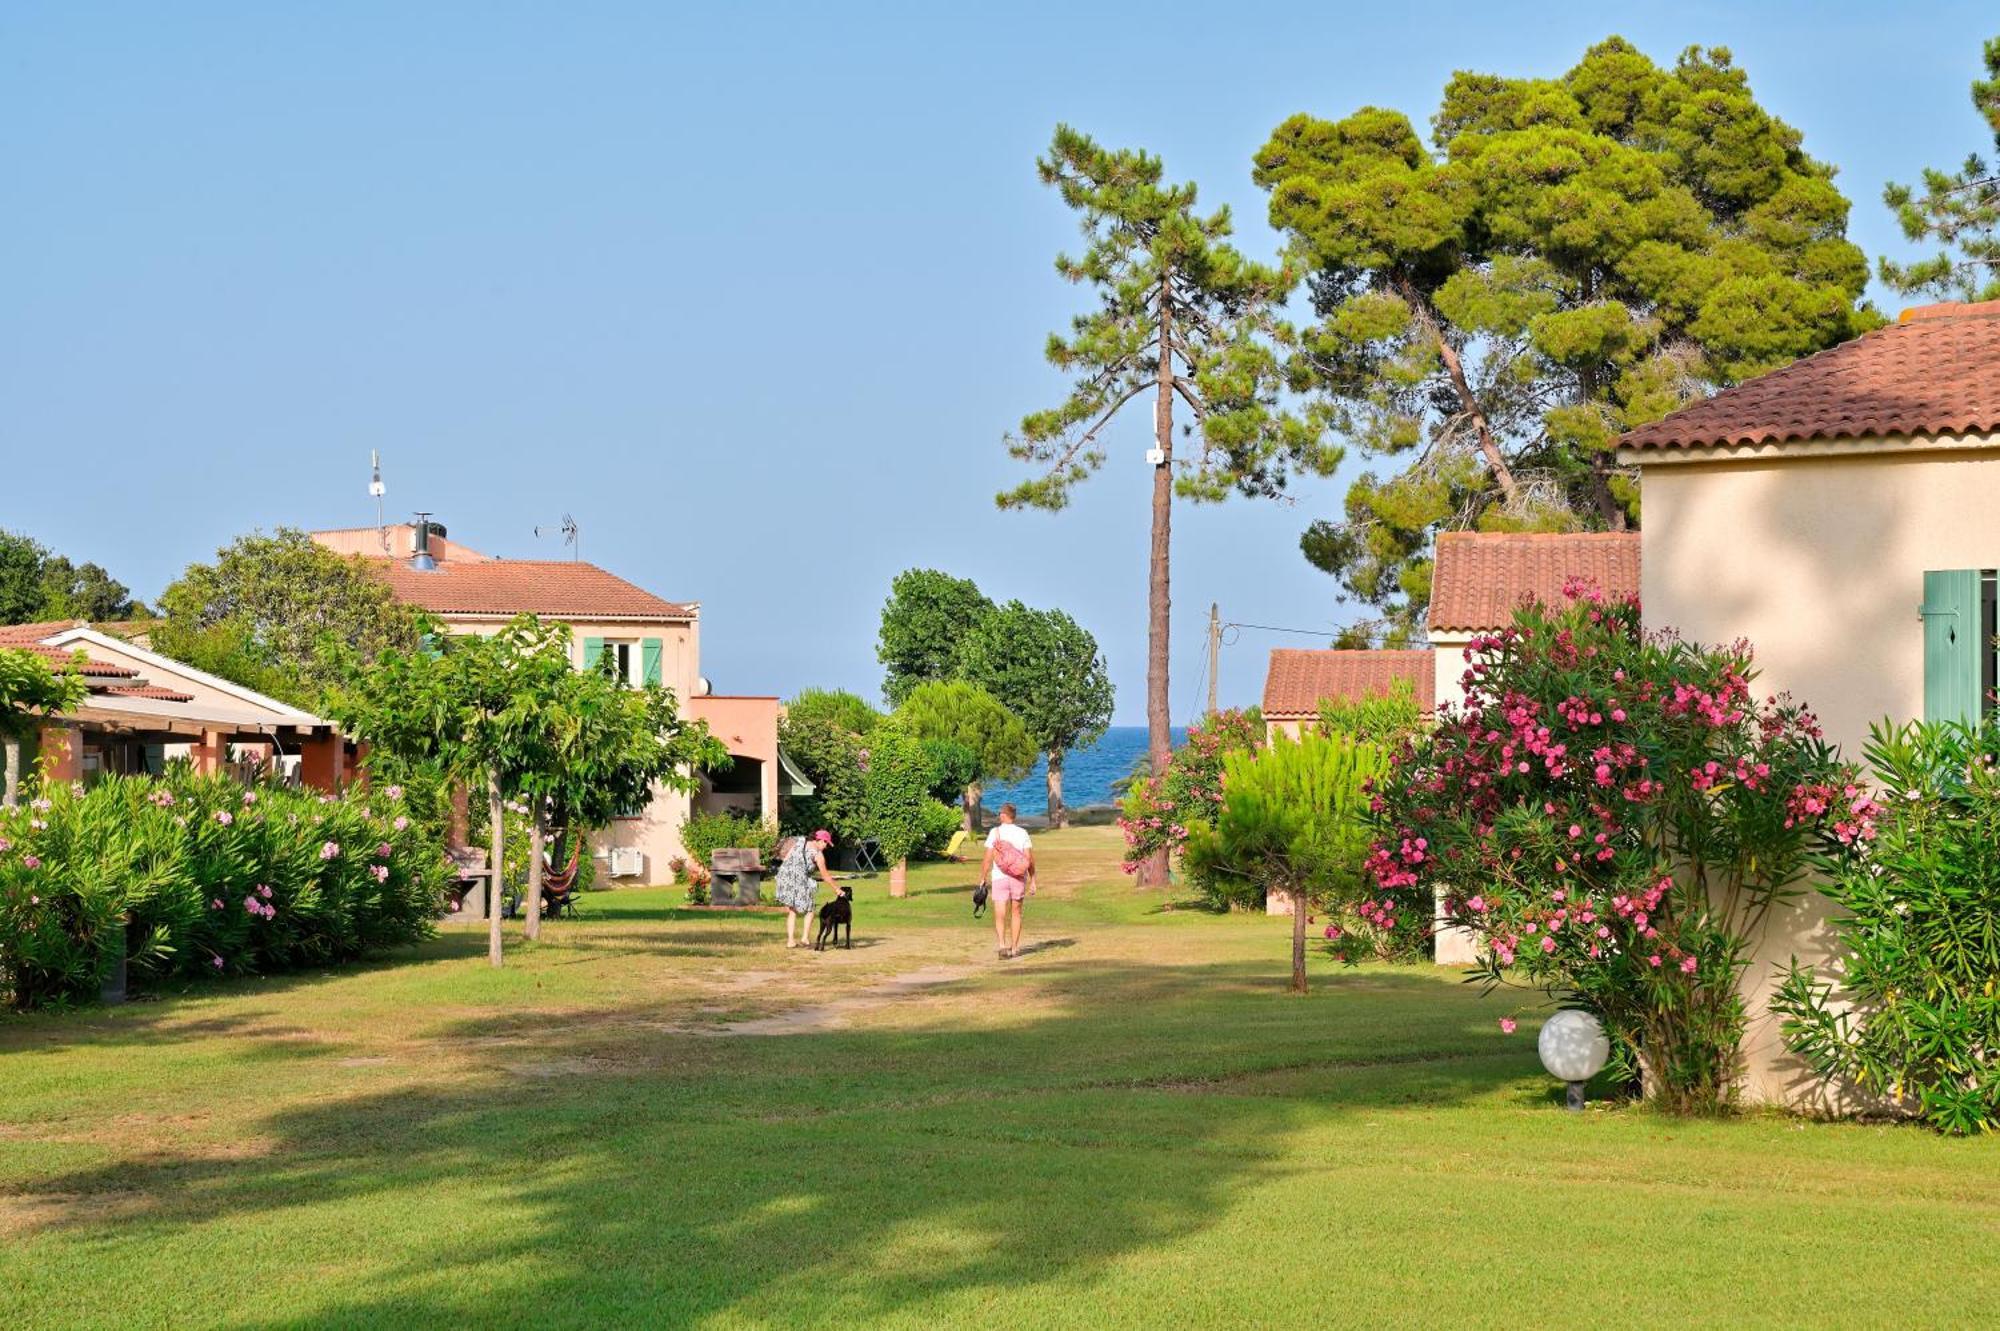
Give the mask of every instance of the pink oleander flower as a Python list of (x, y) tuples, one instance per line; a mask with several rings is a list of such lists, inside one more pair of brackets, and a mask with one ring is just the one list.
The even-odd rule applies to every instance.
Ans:
[(1498, 1023), (1500, 1028), (1504, 1034), (1512, 1035), (1516, 1032), (1518, 1025), (1517, 1020), (1511, 1017), (1500, 1017)]
[(12, 848), (12, 842), (3, 837), (0, 837), (0, 853), (4, 853)]
[(381, 842), (376, 849), (376, 857), (385, 859), (390, 857), (393, 849), (390, 843), (386, 842)]
[(219, 956), (215, 956), (212, 960), (213, 967), (219, 970), (224, 969), (224, 960)]
[(44, 813), (49, 812), (52, 807), (51, 801), (45, 797), (41, 797), (32, 801), (30, 807), (37, 812)]
[(391, 785), (386, 787), (384, 792), (387, 798), (393, 801), (399, 800), (403, 797), (404, 791), (400, 785)]
[(1697, 968), (1697, 958), (1690, 956), (1683, 958), (1680, 964), (1681, 971), (1685, 974), (1693, 974)]
[(1651, 968), (1659, 968), (1662, 964), (1662, 957), (1656, 953), (1648, 956), (1648, 963)]
[(242, 803), (245, 807), (253, 806), (257, 801), (257, 795), (255, 791), (247, 791), (243, 794)]
[(256, 889), (257, 893), (263, 898), (267, 900), (271, 898), (273, 894), (271, 888), (267, 885), (259, 884)]
[(400, 832), (406, 829), (409, 825), (409, 818), (400, 815), (393, 820), (392, 826), (394, 830)]
[(31, 870), (40, 868), (42, 862), (38, 857), (32, 854), (27, 854), (22, 857), (22, 863), (24, 867)]
[(1551, 953), (1557, 948), (1556, 940), (1552, 937), (1545, 936), (1542, 940), (1541, 945), (1541, 950), (1545, 953)]
[(378, 882), (386, 882), (389, 877), (389, 868), (385, 865), (378, 864), (371, 867), (371, 873)]
[(149, 801), (157, 807), (163, 808), (172, 806), (176, 801), (175, 797), (171, 791), (164, 789), (155, 791), (148, 797)]
[(228, 810), (220, 810), (215, 813), (214, 817), (214, 821), (223, 826), (228, 826), (232, 824), (234, 820), (233, 816)]
[(336, 842), (328, 841), (322, 845), (318, 856), (324, 861), (329, 861), (341, 855), (341, 848)]

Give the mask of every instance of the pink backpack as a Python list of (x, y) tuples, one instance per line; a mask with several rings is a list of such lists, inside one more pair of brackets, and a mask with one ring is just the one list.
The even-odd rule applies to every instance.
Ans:
[(1030, 860), (1027, 852), (1010, 841), (1000, 839), (995, 846), (995, 867), (1000, 873), (1018, 881), (1025, 881), (1029, 870)]

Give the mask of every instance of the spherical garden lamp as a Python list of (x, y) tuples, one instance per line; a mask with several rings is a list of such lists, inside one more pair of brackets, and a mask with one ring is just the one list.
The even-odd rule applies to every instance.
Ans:
[(1567, 1105), (1571, 1111), (1581, 1111), (1585, 1102), (1585, 1084), (1607, 1064), (1610, 1051), (1608, 1038), (1600, 1022), (1590, 1013), (1573, 1008), (1556, 1012), (1543, 1026), (1538, 1037), (1538, 1052), (1545, 1068), (1550, 1074), (1568, 1084)]

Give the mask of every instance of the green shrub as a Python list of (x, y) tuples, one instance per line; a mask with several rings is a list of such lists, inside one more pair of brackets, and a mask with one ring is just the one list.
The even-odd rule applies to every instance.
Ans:
[(767, 864), (774, 858), (779, 833), (774, 825), (754, 815), (725, 813), (695, 813), (683, 827), (682, 842), (689, 856), (712, 870), (712, 852), (722, 848), (756, 848)]
[(921, 836), (913, 853), (920, 856), (931, 858), (941, 857), (952, 838), (963, 826), (963, 816), (958, 808), (933, 800), (923, 807)]
[(1876, 728), (1866, 749), (1884, 804), (1874, 845), (1867, 857), (1820, 856), (1824, 891), (1841, 910), (1833, 925), (1845, 956), (1837, 981), (1826, 982), (1795, 962), (1772, 1007), (1784, 1017), (1785, 1040), (1823, 1079), (1846, 1079), (1908, 1107), (1941, 1131), (1959, 1135), (2000, 1128), (2000, 813), (2000, 727), (1931, 724)]
[(130, 974), (139, 983), (284, 970), (343, 962), (431, 934), (448, 873), (436, 836), (401, 810), (401, 790), (384, 786), (338, 799), (272, 785), (247, 788), (225, 776), (197, 777), (182, 771), (160, 779), (129, 777), (105, 780), (88, 789), (76, 784), (42, 785), (20, 809), (0, 812), (0, 989), (19, 1008), (92, 997), (128, 938)]

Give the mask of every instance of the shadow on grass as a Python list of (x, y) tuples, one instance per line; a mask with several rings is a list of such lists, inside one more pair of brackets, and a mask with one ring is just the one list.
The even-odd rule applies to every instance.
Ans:
[[(1008, 1003), (1018, 971), (912, 1012), (915, 1022), (791, 1035), (698, 1037), (671, 1029), (686, 1014), (650, 1003), (567, 1017), (559, 1029), (522, 1012), (447, 1023), (433, 1033), (453, 1046), (453, 1074), (376, 1093), (295, 1101), (269, 1114), (254, 1131), (269, 1147), (253, 1157), (157, 1154), (45, 1178), (26, 1190), (50, 1201), (42, 1229), (80, 1240), (161, 1242), (210, 1223), (285, 1214), (287, 1226), (379, 1208), (384, 1232), (327, 1232), (328, 1263), (365, 1262), (366, 1287), (264, 1325), (340, 1328), (399, 1325), (686, 1325), (717, 1314), (787, 1324), (865, 1322), (966, 1290), (1002, 1309), (1009, 1289), (1057, 1279), (1081, 1287), (1112, 1262), (1214, 1224), (1243, 1190), (1298, 1167), (1282, 1153), (1286, 1136), (1337, 1115), (1411, 1103), (1445, 1107), (1519, 1079), (1532, 1061), (1519, 1044), (1496, 1049), (1476, 997), (1422, 977), (1389, 973), (1328, 977), (1310, 999), (1291, 999), (1271, 967), (1243, 962), (1194, 967), (1047, 958), (1031, 966), (1040, 982), (1025, 1020), (967, 1030), (964, 1003)], [(65, 1210), (66, 1200), (109, 1194), (131, 1205)]]

